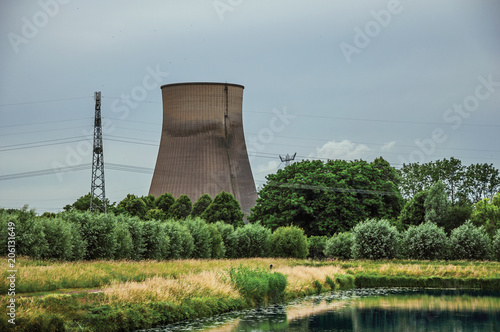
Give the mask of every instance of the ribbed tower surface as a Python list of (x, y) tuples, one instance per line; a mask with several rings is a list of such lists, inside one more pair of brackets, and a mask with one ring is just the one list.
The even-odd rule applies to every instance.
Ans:
[(257, 196), (246, 148), (242, 120), (243, 85), (219, 83), (180, 83), (162, 85), (163, 115), (163, 124), (161, 140), (156, 165), (149, 193), (157, 197), (166, 192), (172, 193), (177, 198), (183, 194), (188, 195), (194, 203), (202, 194), (207, 193), (213, 198), (223, 190), (234, 195), (247, 215), (256, 202)]

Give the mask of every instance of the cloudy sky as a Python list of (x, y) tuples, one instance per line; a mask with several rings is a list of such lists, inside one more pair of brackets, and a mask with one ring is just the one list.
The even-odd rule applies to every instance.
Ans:
[(162, 111), (160, 85), (181, 82), (228, 82), (245, 85), (243, 105), (244, 126), (253, 172), (258, 187), (265, 182), (265, 176), (282, 167), (278, 156), (297, 153), (297, 160), (305, 158), (372, 160), (381, 155), (397, 168), (407, 162), (422, 162), (453, 157), (461, 159), (464, 164), (491, 163), (500, 169), (500, 20), (500, 2), (492, 0), (390, 1), (209, 0), (115, 1), (43, 0), (37, 1), (3, 0), (0, 9), (0, 207), (17, 208), (27, 204), (38, 212), (58, 210), (90, 191), (92, 120), (94, 109), (93, 91), (102, 91), (102, 115), (106, 125), (104, 136), (106, 195), (112, 202), (122, 200), (128, 193), (147, 195), (160, 140)]

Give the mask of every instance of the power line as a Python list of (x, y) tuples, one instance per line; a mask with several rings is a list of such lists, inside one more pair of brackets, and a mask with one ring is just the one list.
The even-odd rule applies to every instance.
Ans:
[(58, 102), (62, 101), (66, 101), (82, 99), (87, 99), (90, 97), (76, 97), (74, 98), (68, 98), (60, 99), (46, 100), (36, 101), (22, 102), (6, 104), (0, 104), (0, 107), (14, 106), (21, 105), (37, 104), (42, 103)]
[[(76, 136), (76, 137), (48, 140), (44, 141), (27, 143), (23, 143), (5, 146), (0, 146), (0, 152), (10, 151), (17, 150), (32, 148), (43, 147), (55, 145), (73, 143), (83, 141), (89, 139), (84, 136)], [(48, 142), (52, 142), (54, 143), (43, 144), (39, 144)]]
[(23, 132), (10, 133), (6, 133), (0, 134), (0, 136), (6, 136), (30, 134), (34, 133), (49, 132), (59, 131), (77, 129), (85, 129), (89, 127), (76, 126), (78, 127), (71, 127), (55, 129), (49, 129), (33, 131)]
[[(4, 175), (0, 175), (0, 181), (40, 176), (73, 172), (84, 170), (88, 170), (92, 167), (90, 163), (85, 163), (87, 164), (83, 164), (72, 166), (68, 166), (56, 168), (46, 169), (39, 170), (26, 172), (16, 173)], [(142, 167), (122, 164), (112, 163), (106, 163), (106, 169), (112, 170), (132, 172), (145, 174), (147, 173), (151, 173), (155, 170), (152, 168)]]
[[(387, 120), (364, 118), (357, 118), (343, 117), (327, 116), (306, 114), (294, 114), (290, 113), (290, 115), (299, 117), (312, 118), (319, 118), (340, 120), (355, 121), (375, 122), (390, 123), (410, 124), (429, 125), (450, 126), (454, 126), (457, 124), (451, 123), (427, 122), (419, 121), (414, 121), (392, 120)], [(488, 124), (463, 124), (462, 122), (461, 126), (480, 127), (500, 127), (500, 125)], [(266, 112), (252, 111), (245, 111), (251, 113), (258, 113), (262, 114), (273, 115), (273, 113)]]
[(62, 120), (48, 121), (42, 122), (30, 123), (26, 124), (10, 125), (0, 126), (0, 128), (16, 127), (27, 126), (44, 124), (57, 123), (63, 122), (76, 121), (94, 119), (91, 117), (87, 117), (83, 118), (72, 119)]

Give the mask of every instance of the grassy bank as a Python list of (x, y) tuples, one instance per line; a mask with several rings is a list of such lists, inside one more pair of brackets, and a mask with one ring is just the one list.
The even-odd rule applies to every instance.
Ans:
[[(55, 262), (25, 259), (17, 259), (16, 290), (16, 328), (7, 322), (7, 315), (0, 320), (0, 330), (49, 330), (103, 331), (133, 330), (247, 308), (343, 288), (358, 287), (427, 287), (482, 288), (500, 290), (500, 263), (483, 262), (397, 261), (342, 261), (320, 262), (303, 260), (262, 258), (252, 259), (214, 260), (140, 261)], [(7, 272), (3, 272), (0, 287), (3, 294), (0, 305), (5, 308), (9, 300), (8, 295)], [(8, 271), (6, 258), (1, 263), (3, 271)]]

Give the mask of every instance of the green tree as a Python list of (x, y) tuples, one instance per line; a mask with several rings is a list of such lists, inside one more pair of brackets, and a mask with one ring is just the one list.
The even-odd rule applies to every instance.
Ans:
[(467, 192), (467, 196), (471, 202), (475, 203), (484, 198), (492, 198), (494, 194), (500, 190), (500, 179), (499, 170), (495, 168), (492, 164), (488, 164), (473, 164), (467, 167), (466, 173), (466, 177), (463, 191)]
[(429, 187), (431, 183), (431, 178), (427, 171), (428, 168), (418, 163), (411, 163), (409, 164), (403, 164), (402, 168), (398, 170), (400, 181), (400, 187), (402, 195), (405, 199), (411, 200), (418, 193), (423, 191)]
[[(89, 193), (80, 197), (71, 205), (67, 204), (64, 208), (65, 211), (77, 210), (78, 211), (86, 211), (90, 209), (91, 194)], [(102, 203), (97, 197), (95, 203), (99, 204), (103, 204)], [(106, 202), (109, 204), (109, 201)]]
[(158, 221), (166, 220), (167, 218), (167, 216), (164, 211), (158, 208), (154, 208), (156, 209), (152, 209), (148, 210), (144, 218), (146, 220), (160, 220)]
[(249, 217), (250, 222), (260, 221), (266, 226), (274, 230), (281, 226), (294, 225), (303, 229), (308, 236), (314, 236), (329, 235), (344, 231), (348, 231), (360, 221), (369, 218), (395, 218), (399, 215), (402, 205), (402, 199), (395, 181), (395, 175), (380, 158), (375, 162), (331, 160), (325, 163), (319, 160), (310, 161), (306, 160), (292, 164), (274, 174), (268, 175), (266, 184), (259, 194), (256, 206), (252, 209), (252, 213)]
[(147, 212), (147, 207), (145, 202), (140, 198), (133, 194), (128, 194), (122, 201), (118, 203), (117, 208), (117, 213), (125, 213), (131, 216), (137, 216), (143, 220)]
[(193, 206), (193, 209), (190, 216), (195, 217), (201, 216), (201, 215), (207, 208), (212, 202), (212, 199), (209, 194), (204, 194), (199, 197), (199, 198), (195, 203)]
[(303, 259), (307, 257), (308, 253), (307, 238), (302, 229), (298, 227), (294, 226), (289, 226), (285, 227), (280, 227), (273, 232), (270, 238), (270, 249), (272, 257), (286, 257)]
[(483, 226), (492, 239), (494, 235), (500, 227), (500, 193), (496, 193), (492, 199), (485, 198), (475, 203), (471, 216), (472, 222), (477, 226)]
[(205, 210), (201, 215), (203, 219), (210, 223), (214, 223), (218, 221), (223, 221), (236, 227), (240, 227), (244, 225), (243, 219), (244, 215), (242, 211), (239, 203), (232, 194), (223, 191), (216, 195), (213, 201)]
[(461, 161), (455, 158), (451, 157), (450, 159), (437, 160), (435, 163), (435, 171), (438, 175), (438, 179), (445, 185), (445, 189), (452, 205), (457, 203), (464, 199), (464, 197), (461, 193), (463, 185), (465, 178), (465, 166), (462, 165)]
[(187, 195), (180, 195), (178, 199), (175, 202), (170, 208), (167, 215), (169, 219), (182, 220), (188, 217), (190, 214), (192, 210), (192, 203), (190, 199)]
[(168, 212), (171, 206), (175, 203), (175, 199), (173, 195), (169, 193), (165, 193), (156, 198), (155, 204), (157, 208), (162, 210), (165, 214), (168, 214)]
[(450, 207), (450, 208), (443, 224), (444, 229), (446, 234), (450, 234), (452, 230), (460, 226), (466, 222), (466, 221), (471, 219), (472, 211), (472, 206), (464, 201), (461, 202)]
[(401, 224), (406, 228), (411, 225), (418, 225), (424, 222), (425, 218), (425, 201), (428, 195), (428, 191), (421, 191), (414, 195), (414, 197), (408, 201), (406, 203), (403, 208), (399, 217)]
[(431, 222), (436, 224), (440, 226), (444, 226), (443, 224), (446, 220), (449, 210), (450, 205), (445, 190), (445, 185), (440, 181), (438, 181), (430, 188), (424, 202), (425, 213), (424, 220), (427, 222)]
[(156, 199), (154, 195), (150, 195), (146, 196), (142, 196), (140, 197), (144, 202), (146, 205), (147, 210), (155, 209), (156, 207)]

